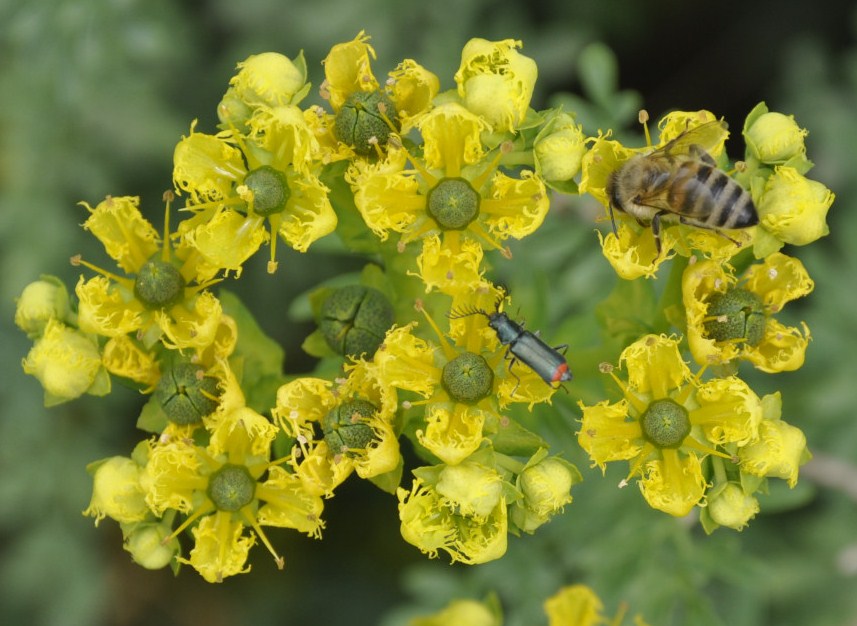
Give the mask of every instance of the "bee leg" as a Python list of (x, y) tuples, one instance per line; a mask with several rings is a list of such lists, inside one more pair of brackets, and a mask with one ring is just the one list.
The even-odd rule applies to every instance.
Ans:
[(714, 226), (709, 225), (703, 222), (684, 216), (680, 216), (679, 219), (680, 223), (687, 225), (712, 231), (736, 245), (740, 247), (742, 243), (728, 235), (720, 229)]
[(618, 238), (618, 233), (615, 220), (613, 207), (612, 202), (609, 205), (609, 210), (611, 223), (614, 236)]
[(555, 348), (552, 348), (561, 354), (565, 355), (566, 352), (568, 348), (568, 344), (562, 344), (553, 347)]
[(667, 213), (666, 211), (662, 211), (655, 213), (651, 221), (651, 228), (653, 235), (657, 252), (657, 256), (660, 257), (662, 250), (662, 246), (660, 236), (660, 220), (661, 216)]

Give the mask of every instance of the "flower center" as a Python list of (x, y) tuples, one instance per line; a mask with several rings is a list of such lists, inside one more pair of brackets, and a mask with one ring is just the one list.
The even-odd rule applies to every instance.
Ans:
[(170, 307), (178, 302), (183, 296), (186, 283), (178, 268), (171, 264), (160, 259), (160, 251), (142, 265), (137, 274), (134, 287), (135, 296), (147, 309), (154, 310)]
[(266, 217), (283, 211), (290, 197), (290, 190), (285, 175), (280, 171), (270, 166), (266, 165), (251, 171), (245, 176), (244, 183), (253, 194), (253, 210), (255, 214)]
[(202, 375), (203, 371), (200, 366), (185, 362), (178, 362), (171, 368), (164, 371), (154, 393), (155, 399), (160, 405), (168, 420), (179, 425), (187, 425), (200, 422), (202, 418), (212, 413), (218, 407), (217, 396), (217, 387), (218, 383), (216, 378)]
[(755, 294), (742, 288), (733, 288), (721, 294), (716, 294), (709, 299), (707, 313), (707, 320), (704, 324), (705, 331), (709, 338), (722, 342), (729, 341), (742, 340), (751, 346), (758, 346), (764, 337), (766, 322), (763, 301)]
[(493, 387), (494, 373), (482, 356), (469, 352), (464, 352), (446, 364), (443, 369), (442, 376), (442, 385), (453, 400), (466, 404), (473, 404), (488, 396)]
[(433, 188), (428, 192), (427, 205), (428, 213), (432, 216), (442, 230), (462, 230), (478, 216), (479, 212), (480, 197), (467, 180), (460, 178), (444, 178)]
[(671, 399), (660, 399), (652, 402), (641, 416), (640, 421), (645, 438), (659, 448), (678, 448), (691, 431), (691, 425), (688, 413), (686, 409)]
[(324, 438), (330, 449), (334, 454), (344, 452), (352, 456), (355, 455), (355, 451), (365, 450), (374, 438), (373, 430), (367, 423), (377, 412), (377, 408), (369, 402), (361, 399), (353, 399), (340, 405), (325, 415), (322, 421), (322, 427)]
[(385, 145), (392, 130), (390, 126), (397, 118), (395, 106), (385, 92), (381, 91), (368, 92), (358, 91), (349, 96), (336, 116), (334, 132), (337, 139), (353, 147), (356, 152), (363, 156), (375, 154), (375, 145)]
[(256, 483), (245, 466), (226, 464), (210, 476), (207, 494), (217, 508), (222, 511), (235, 512), (252, 502), (255, 495)]

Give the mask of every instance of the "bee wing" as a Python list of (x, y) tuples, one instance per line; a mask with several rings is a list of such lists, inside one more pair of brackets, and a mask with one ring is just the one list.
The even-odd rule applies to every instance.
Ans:
[(635, 203), (641, 206), (647, 207), (657, 212), (666, 212), (681, 215), (682, 213), (675, 208), (668, 200), (669, 188), (660, 188), (660, 189), (641, 194), (635, 199)]
[(713, 151), (722, 146), (729, 134), (726, 122), (721, 120), (714, 120), (692, 128), (688, 129), (649, 156), (661, 155), (666, 156), (689, 155), (698, 159), (702, 160)]

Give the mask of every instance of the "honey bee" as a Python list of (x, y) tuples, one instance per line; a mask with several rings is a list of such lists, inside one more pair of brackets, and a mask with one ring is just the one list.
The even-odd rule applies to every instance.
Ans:
[(728, 136), (726, 122), (712, 121), (687, 130), (662, 147), (648, 154), (634, 156), (610, 174), (606, 188), (614, 234), (616, 230), (613, 208), (622, 211), (634, 217), (641, 225), (650, 224), (659, 256), (661, 251), (660, 228), (662, 222), (679, 223), (714, 231), (739, 245), (736, 241), (724, 233), (720, 229), (739, 229), (754, 226), (759, 222), (758, 214), (749, 193), (724, 171), (719, 168), (708, 152)]

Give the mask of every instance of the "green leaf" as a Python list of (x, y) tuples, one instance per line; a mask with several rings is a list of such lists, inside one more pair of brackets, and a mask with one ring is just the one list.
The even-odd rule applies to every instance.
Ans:
[(530, 457), (538, 452), (539, 448), (548, 448), (549, 444), (540, 436), (526, 429), (514, 420), (509, 420), (507, 425), (500, 427), (497, 432), (490, 437), (495, 451), (509, 456), (519, 456)]
[(646, 280), (618, 280), (609, 296), (595, 307), (596, 317), (607, 336), (619, 340), (623, 345), (628, 345), (640, 337), (653, 331), (658, 313), (653, 283)]
[(397, 489), (401, 483), (401, 480), (403, 472), (403, 462), (401, 457), (397, 466), (397, 467), (389, 472), (369, 478), (372, 483), (384, 492), (395, 495)]
[(239, 365), (241, 372), (240, 382), (249, 406), (263, 414), (274, 404), (277, 387), (286, 381), (282, 371), (285, 353), (282, 347), (264, 333), (250, 312), (236, 295), (226, 290), (220, 290), (219, 296), (224, 312), (235, 320), (239, 330), (236, 347), (229, 364)]
[(148, 401), (143, 407), (136, 423), (137, 428), (150, 433), (162, 433), (168, 424), (168, 420), (166, 415), (161, 408), (160, 403), (156, 400), (154, 396), (151, 396)]
[(583, 90), (592, 101), (603, 106), (607, 104), (618, 87), (618, 71), (616, 57), (610, 48), (601, 43), (593, 43), (584, 48), (580, 55), (578, 62), (578, 67)]

